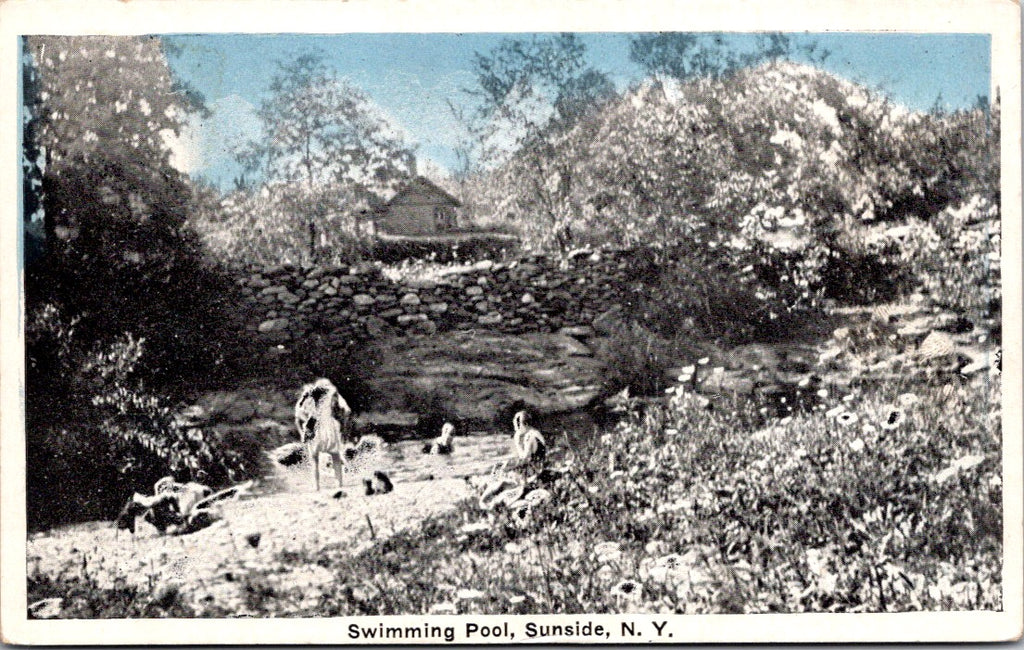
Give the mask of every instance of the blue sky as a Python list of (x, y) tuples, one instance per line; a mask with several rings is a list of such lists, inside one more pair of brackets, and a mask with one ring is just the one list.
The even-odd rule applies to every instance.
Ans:
[[(256, 135), (258, 123), (252, 110), (258, 105), (274, 71), (274, 61), (311, 48), (324, 52), (328, 64), (362, 90), (419, 145), (418, 155), (448, 169), (455, 165), (454, 147), (463, 131), (449, 109), (446, 101), (465, 102), (459, 90), (472, 84), (472, 52), (487, 52), (509, 34), (403, 34), (281, 35), (176, 35), (167, 37), (182, 48), (181, 54), (169, 58), (173, 71), (204, 94), (213, 117), (196, 123), (188, 139), (188, 170), (225, 186), (238, 171), (230, 152), (230, 146)], [(987, 35), (830, 33), (792, 35), (797, 45), (813, 41), (833, 52), (821, 68), (881, 91), (907, 108), (925, 110), (941, 95), (945, 107), (953, 109), (972, 105), (978, 95), (990, 94), (990, 40)], [(642, 78), (642, 73), (629, 59), (629, 34), (595, 33), (581, 35), (593, 66), (610, 74), (620, 89)], [(730, 38), (741, 48), (754, 37), (734, 34)]]

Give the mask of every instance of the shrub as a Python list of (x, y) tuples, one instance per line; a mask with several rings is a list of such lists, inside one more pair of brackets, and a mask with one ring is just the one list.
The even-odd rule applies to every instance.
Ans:
[(374, 259), (387, 264), (391, 264), (412, 259), (427, 259), (439, 263), (465, 262), (486, 259), (501, 259), (518, 250), (518, 240), (513, 236), (494, 233), (468, 233), (461, 235), (411, 238), (384, 236), (376, 238), (373, 242), (371, 255)]
[[(655, 242), (668, 248), (683, 241), (708, 248), (705, 260), (715, 272), (740, 274), (750, 266), (750, 288), (760, 293), (767, 314), (824, 306), (825, 299), (856, 302), (892, 298), (922, 281), (912, 249), (895, 254), (865, 246), (861, 240), (876, 224), (899, 225), (912, 218), (928, 222), (975, 193), (998, 206), (999, 103), (948, 114), (909, 112), (876, 93), (816, 69), (787, 62), (774, 62), (709, 78), (649, 83), (629, 90), (559, 137), (538, 166), (561, 170), (551, 178), (559, 182), (558, 233), (544, 211), (534, 187), (519, 182), (532, 153), (511, 161), (470, 184), (469, 201), (493, 220), (507, 215), (521, 224), (526, 249), (551, 248), (566, 235), (619, 247)], [(960, 286), (953, 265), (942, 282)], [(953, 245), (960, 233), (940, 232), (943, 242)], [(934, 285), (942, 259), (929, 274)]]
[(126, 333), (108, 345), (79, 342), (75, 332), (76, 319), (64, 320), (59, 310), (48, 303), (31, 317), (27, 331), (28, 386), (26, 410), (27, 502), (30, 526), (35, 527), (74, 519), (111, 516), (131, 490), (147, 491), (156, 479), (167, 474), (221, 485), (256, 468), (247, 466), (243, 457), (200, 429), (182, 427), (164, 401), (149, 392), (138, 374), (145, 355), (145, 340)]
[[(854, 402), (840, 402), (859, 418), (838, 419), (819, 409), (755, 431), (745, 410), (709, 409), (685, 389), (674, 390), (668, 404), (660, 406), (627, 397), (623, 404), (627, 418), (593, 441), (593, 449), (569, 449), (566, 477), (550, 486), (550, 499), (520, 515), (507, 511), (481, 512), (475, 500), (462, 506), (460, 512), (427, 521), (421, 530), (401, 533), (353, 558), (340, 554), (329, 561), (339, 578), (316, 611), (344, 614), (426, 613), (439, 606), (458, 613), (587, 613), (620, 612), (701, 613), (862, 612), (998, 610), (1002, 607), (1000, 450), (997, 385), (981, 383), (944, 391), (939, 385), (896, 382), (856, 390)], [(907, 405), (897, 425), (887, 416), (898, 395), (913, 389), (919, 406)], [(472, 599), (459, 599), (459, 592), (472, 590)]]

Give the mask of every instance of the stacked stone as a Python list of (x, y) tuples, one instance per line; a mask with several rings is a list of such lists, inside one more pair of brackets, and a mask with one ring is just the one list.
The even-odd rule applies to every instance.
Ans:
[(334, 345), (391, 335), (431, 335), (439, 331), (481, 329), (516, 334), (534, 332), (561, 332), (584, 338), (592, 334), (590, 327), (596, 317), (621, 302), (622, 287), (635, 280), (629, 257), (617, 252), (588, 253), (561, 260), (545, 256), (531, 256), (507, 264), (485, 260), (469, 266), (453, 268), (436, 279), (393, 283), (371, 266), (335, 267), (282, 265), (267, 269), (249, 268), (238, 283), (243, 289), (248, 329), (270, 344), (283, 344), (316, 334)]

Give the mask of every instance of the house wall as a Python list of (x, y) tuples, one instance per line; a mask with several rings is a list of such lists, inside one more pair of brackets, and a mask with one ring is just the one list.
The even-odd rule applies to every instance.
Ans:
[(414, 187), (394, 201), (387, 212), (377, 219), (377, 230), (383, 232), (395, 235), (427, 235), (437, 233), (434, 214), (436, 208), (441, 207), (452, 209), (451, 204), (443, 199), (439, 199), (436, 194)]

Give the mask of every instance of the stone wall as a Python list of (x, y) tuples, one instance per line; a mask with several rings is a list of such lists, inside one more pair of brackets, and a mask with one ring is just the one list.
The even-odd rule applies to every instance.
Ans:
[(247, 329), (269, 344), (283, 344), (310, 336), (325, 337), (330, 344), (341, 344), (392, 335), (430, 335), (444, 331), (478, 329), (514, 334), (532, 332), (561, 332), (586, 337), (596, 317), (622, 303), (622, 285), (634, 282), (650, 261), (636, 252), (585, 252), (560, 260), (538, 255), (507, 263), (484, 262), (448, 269), (434, 280), (391, 281), (372, 266), (302, 268), (288, 265), (265, 269), (249, 268), (237, 279), (243, 293), (242, 313)]

